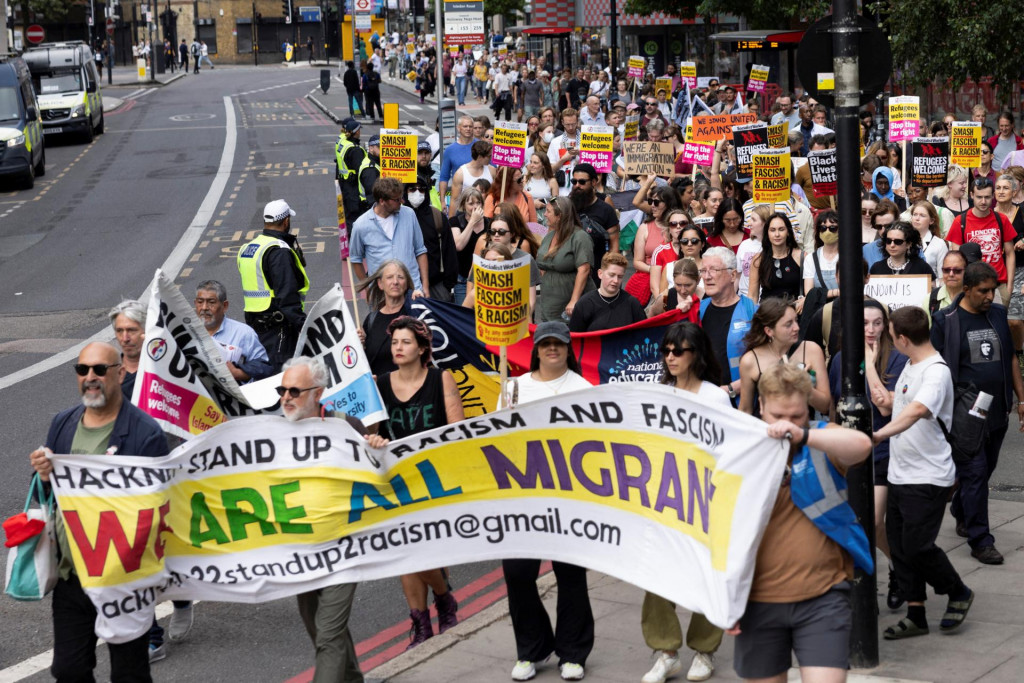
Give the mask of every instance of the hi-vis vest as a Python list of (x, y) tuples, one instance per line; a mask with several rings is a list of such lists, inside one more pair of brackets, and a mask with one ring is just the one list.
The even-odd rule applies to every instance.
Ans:
[(346, 153), (352, 148), (356, 146), (345, 134), (340, 135), (335, 147), (336, 157), (336, 163), (338, 171), (338, 177), (342, 180), (347, 181), (351, 181), (353, 175), (357, 169), (350, 169), (346, 167), (344, 159)]
[[(874, 573), (873, 554), (866, 535), (848, 501), (846, 481), (823, 452), (805, 445), (794, 457), (791, 469), (790, 491), (793, 502), (823, 533), (838, 544), (850, 554), (856, 566), (869, 573)], [(812, 428), (823, 428), (826, 423), (818, 421)]]
[(245, 312), (258, 313), (269, 310), (275, 291), (268, 286), (263, 269), (263, 257), (267, 250), (273, 247), (279, 247), (287, 250), (292, 254), (303, 277), (303, 287), (298, 291), (303, 305), (309, 288), (309, 278), (298, 256), (284, 240), (261, 234), (239, 250), (236, 261), (242, 282)]
[(369, 154), (366, 154), (359, 167), (357, 176), (358, 188), (358, 194), (360, 202), (367, 202), (367, 194), (362, 182), (362, 175), (363, 171), (371, 167), (376, 168), (379, 174), (380, 168), (379, 164), (372, 160)]

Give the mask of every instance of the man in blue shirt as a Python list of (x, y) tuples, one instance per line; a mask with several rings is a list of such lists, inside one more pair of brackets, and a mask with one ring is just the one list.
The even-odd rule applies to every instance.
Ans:
[[(360, 281), (376, 271), (382, 263), (390, 259), (397, 259), (409, 266), (413, 281), (413, 298), (426, 296), (430, 286), (427, 253), (419, 223), (412, 208), (402, 205), (405, 199), (404, 186), (398, 179), (385, 177), (377, 180), (372, 191), (375, 204), (357, 219), (353, 225), (350, 237), (350, 259), (357, 277)], [(414, 262), (419, 267), (411, 267)]]
[(260, 342), (257, 334), (250, 326), (226, 317), (229, 304), (226, 289), (223, 284), (215, 280), (207, 280), (197, 285), (194, 303), (196, 312), (213, 338), (222, 348), (228, 368), (235, 380), (241, 383), (263, 379), (273, 374), (273, 367), (270, 363), (267, 352)]
[[(473, 118), (467, 115), (461, 115), (457, 124), (457, 142), (447, 146), (443, 150), (438, 190), (443, 202), (447, 193), (449, 184), (457, 170), (462, 166), (472, 160), (471, 149), (472, 145), (475, 140), (473, 136)], [(450, 216), (454, 215), (454, 207), (448, 211)]]

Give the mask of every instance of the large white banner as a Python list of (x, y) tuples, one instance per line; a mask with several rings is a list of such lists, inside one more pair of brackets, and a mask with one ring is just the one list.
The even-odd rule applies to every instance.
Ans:
[(789, 445), (767, 438), (765, 424), (738, 411), (700, 404), (691, 396), (660, 385), (615, 384), (598, 387), (467, 420), (395, 442), (379, 452), (366, 449), (364, 440), (342, 420), (312, 418), (294, 424), (274, 415), (234, 419), (183, 444), (166, 458), (143, 460), (122, 456), (54, 455), (51, 475), (80, 581), (97, 609), (96, 634), (112, 642), (125, 642), (148, 631), (155, 603), (168, 599), (262, 602), (342, 582), (359, 582), (455, 564), (506, 558), (542, 558), (574, 563), (617, 577), (703, 614), (720, 627), (732, 626), (744, 612), (758, 544), (778, 491)]

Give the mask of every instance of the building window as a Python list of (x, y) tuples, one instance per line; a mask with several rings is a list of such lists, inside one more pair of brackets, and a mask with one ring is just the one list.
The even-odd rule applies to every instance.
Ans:
[(206, 19), (203, 23), (197, 26), (197, 31), (199, 40), (205, 42), (207, 46), (209, 55), (216, 55), (218, 52), (217, 44), (216, 19)]

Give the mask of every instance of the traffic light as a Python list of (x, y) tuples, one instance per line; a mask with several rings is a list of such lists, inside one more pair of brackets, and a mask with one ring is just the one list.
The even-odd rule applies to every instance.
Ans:
[(282, 0), (282, 6), (283, 16), (288, 17), (291, 15), (291, 0)]

